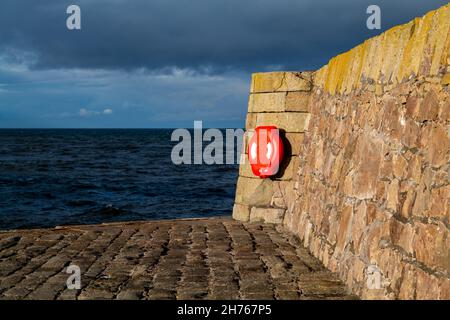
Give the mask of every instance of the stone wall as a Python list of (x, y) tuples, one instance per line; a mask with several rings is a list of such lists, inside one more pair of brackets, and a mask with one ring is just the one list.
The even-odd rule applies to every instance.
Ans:
[(312, 86), (312, 74), (307, 72), (297, 73), (287, 72), (279, 73), (262, 73), (253, 75), (246, 124), (246, 136), (244, 140), (244, 149), (247, 150), (247, 143), (251, 137), (256, 126), (276, 124), (280, 129), (280, 134), (284, 142), (285, 150), (285, 157), (280, 166), (279, 174), (272, 179), (261, 179), (253, 175), (247, 156), (240, 167), (240, 174), (238, 179), (235, 203), (233, 213), (234, 218), (244, 221), (264, 221), (270, 223), (282, 223), (288, 203), (293, 200), (294, 192), (294, 179), (298, 171), (300, 149), (303, 143), (304, 133), (309, 124), (310, 114), (304, 102), (309, 96)]
[[(285, 140), (290, 146), (285, 170), (276, 178), (262, 180), (252, 176), (247, 164), (241, 165), (233, 217), (242, 220), (263, 220), (284, 225), (299, 236), (305, 246), (329, 268), (345, 280), (350, 290), (364, 298), (413, 299), (450, 299), (450, 239), (449, 235), (450, 165), (450, 103), (449, 94), (450, 4), (406, 24), (396, 27), (331, 60), (326, 66), (313, 73), (279, 72), (253, 75), (246, 127), (250, 130), (260, 124), (275, 125), (286, 131)], [(375, 267), (382, 274), (381, 287), (375, 288), (367, 285), (368, 269)]]

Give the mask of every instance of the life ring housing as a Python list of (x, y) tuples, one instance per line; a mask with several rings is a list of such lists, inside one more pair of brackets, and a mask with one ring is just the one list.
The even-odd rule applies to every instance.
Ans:
[(278, 128), (274, 126), (258, 126), (256, 129), (248, 145), (248, 155), (252, 171), (254, 175), (264, 179), (277, 174), (279, 170), (280, 164), (283, 159), (284, 152), (283, 143), (279, 134)]

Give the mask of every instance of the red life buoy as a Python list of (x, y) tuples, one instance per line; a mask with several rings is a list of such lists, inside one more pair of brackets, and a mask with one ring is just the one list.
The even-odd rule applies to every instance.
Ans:
[(279, 130), (274, 126), (260, 126), (255, 129), (254, 134), (250, 140), (248, 147), (248, 155), (253, 174), (263, 179), (278, 174), (280, 164), (283, 158), (283, 144), (279, 134)]

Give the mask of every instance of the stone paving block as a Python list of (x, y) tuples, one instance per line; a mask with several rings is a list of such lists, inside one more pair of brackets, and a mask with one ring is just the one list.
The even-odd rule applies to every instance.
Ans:
[[(99, 225), (66, 227), (44, 230), (27, 230), (0, 232), (0, 240), (4, 244), (0, 251), (0, 269), (3, 276), (0, 280), (0, 299), (45, 299), (74, 300), (121, 299), (125, 300), (148, 299), (260, 299), (347, 298), (344, 285), (330, 273), (324, 273), (325, 268), (302, 247), (301, 241), (292, 243), (290, 235), (283, 229), (261, 223), (244, 223), (225, 218), (202, 219), (109, 224)], [(65, 271), (69, 264), (79, 264), (81, 271), (81, 290), (69, 290), (65, 282), (69, 276)]]

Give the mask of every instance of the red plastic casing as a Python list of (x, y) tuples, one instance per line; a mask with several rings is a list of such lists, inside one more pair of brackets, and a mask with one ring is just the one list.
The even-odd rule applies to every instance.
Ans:
[(254, 175), (264, 179), (276, 175), (279, 170), (280, 164), (283, 159), (284, 153), (284, 149), (282, 140), (280, 136), (278, 128), (275, 126), (260, 126), (255, 129), (255, 131), (249, 142), (247, 151), (252, 171)]

